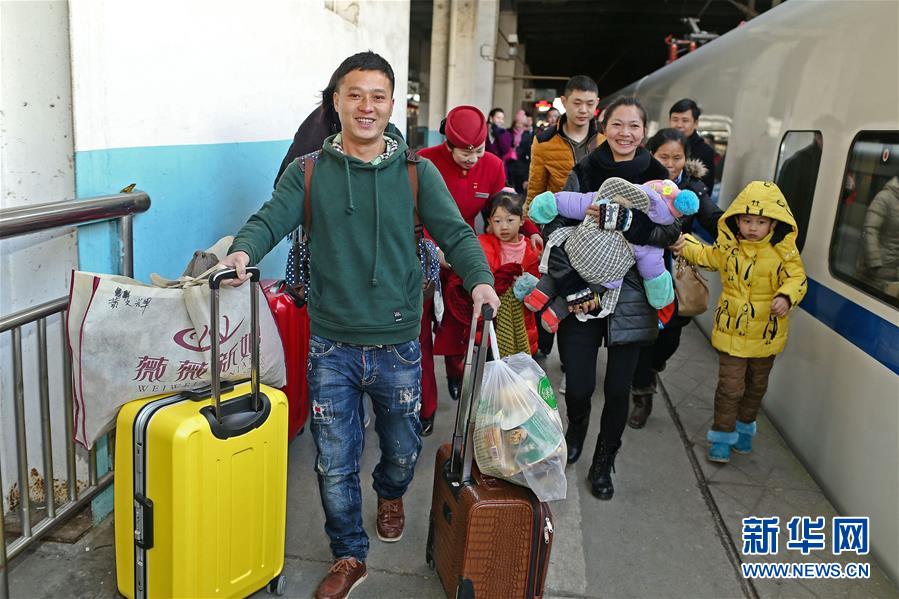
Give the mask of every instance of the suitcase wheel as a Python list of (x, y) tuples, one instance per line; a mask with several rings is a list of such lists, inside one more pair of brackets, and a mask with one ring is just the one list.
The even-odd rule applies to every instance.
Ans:
[(285, 595), (286, 579), (284, 575), (279, 575), (270, 581), (267, 586), (267, 590), (269, 594), (273, 594), (279, 596)]
[(455, 599), (475, 599), (475, 590), (472, 581), (468, 579), (461, 579), (456, 589)]

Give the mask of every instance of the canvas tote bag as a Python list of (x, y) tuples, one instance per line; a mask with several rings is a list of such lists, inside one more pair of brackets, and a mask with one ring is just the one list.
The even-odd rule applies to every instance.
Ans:
[[(119, 406), (137, 398), (177, 392), (207, 385), (211, 379), (210, 366), (209, 290), (202, 276), (166, 282), (170, 287), (153, 286), (122, 276), (77, 271), (73, 273), (67, 326), (69, 345), (72, 352), (75, 430), (75, 440), (86, 447), (113, 425)], [(223, 380), (248, 378), (250, 371), (250, 297), (244, 290), (223, 286), (220, 298), (220, 355), (215, 359)], [(276, 388), (285, 385), (285, 368), (281, 341), (270, 310), (260, 310), (260, 381)], [(260, 292), (260, 306), (268, 306)]]

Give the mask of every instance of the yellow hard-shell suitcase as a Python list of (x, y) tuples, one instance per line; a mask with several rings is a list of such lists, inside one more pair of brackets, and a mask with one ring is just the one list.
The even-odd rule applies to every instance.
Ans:
[[(258, 384), (258, 269), (252, 273), (252, 337), (254, 341), (251, 379), (222, 394), (217, 368), (212, 368), (212, 388), (139, 400), (123, 405), (116, 422), (115, 524), (118, 592), (132, 599), (164, 597), (245, 597), (268, 585), (268, 590), (282, 595), (286, 505), (288, 400), (282, 391)], [(218, 325), (218, 286), (223, 279), (234, 277), (233, 271), (221, 271), (210, 278), (212, 321)], [(218, 339), (212, 334), (211, 355), (218, 355)]]

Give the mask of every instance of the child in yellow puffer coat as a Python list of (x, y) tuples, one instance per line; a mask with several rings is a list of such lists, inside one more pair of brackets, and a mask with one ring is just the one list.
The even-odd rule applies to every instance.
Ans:
[(775, 356), (783, 350), (788, 335), (788, 312), (802, 300), (807, 290), (806, 276), (796, 243), (798, 228), (784, 196), (773, 182), (753, 181), (739, 194), (718, 222), (718, 235), (714, 246), (704, 245), (691, 235), (684, 236), (675, 246), (687, 261), (705, 269), (720, 271), (722, 290), (714, 316), (712, 344), (720, 353), (719, 380), (715, 396), (713, 425), (707, 436), (710, 443), (708, 460), (725, 463), (729, 461), (731, 449), (739, 453), (750, 453), (756, 429), (756, 418), (764, 395)]

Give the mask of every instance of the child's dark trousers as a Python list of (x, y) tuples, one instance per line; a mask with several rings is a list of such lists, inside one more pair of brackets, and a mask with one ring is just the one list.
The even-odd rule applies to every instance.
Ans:
[(744, 423), (751, 423), (755, 421), (768, 385), (769, 375), (774, 362), (775, 356), (760, 358), (740, 358), (719, 351), (719, 378), (714, 401), (714, 419), (712, 430), (724, 432), (734, 432), (737, 420)]

